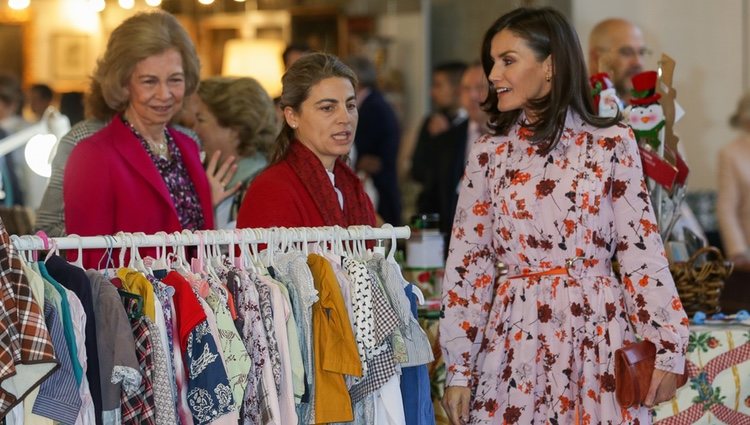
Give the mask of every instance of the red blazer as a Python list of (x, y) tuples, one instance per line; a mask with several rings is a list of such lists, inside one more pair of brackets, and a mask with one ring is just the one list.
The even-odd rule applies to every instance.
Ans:
[[(116, 117), (104, 128), (78, 144), (73, 150), (66, 164), (64, 179), (64, 201), (66, 232), (83, 236), (104, 235), (113, 235), (119, 231), (153, 234), (160, 231), (172, 232), (182, 230), (177, 213), (164, 180), (145, 149), (120, 118)], [(186, 135), (170, 128), (169, 132), (181, 153), (185, 168), (192, 181), (203, 210), (204, 220), (204, 229), (212, 229), (214, 225), (210, 187), (199, 157), (198, 145)], [(84, 256), (84, 267), (96, 267), (104, 251), (85, 251)], [(141, 250), (142, 255), (149, 255), (154, 250)]]

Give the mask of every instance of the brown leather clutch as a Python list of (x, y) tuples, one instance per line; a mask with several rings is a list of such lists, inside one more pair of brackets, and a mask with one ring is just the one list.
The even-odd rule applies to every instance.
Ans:
[[(615, 350), (615, 375), (616, 397), (620, 405), (625, 408), (642, 405), (649, 389), (655, 364), (656, 352), (655, 345), (649, 341), (643, 341)], [(688, 376), (687, 365), (685, 365), (684, 373), (678, 378), (677, 388), (682, 387), (687, 382)]]

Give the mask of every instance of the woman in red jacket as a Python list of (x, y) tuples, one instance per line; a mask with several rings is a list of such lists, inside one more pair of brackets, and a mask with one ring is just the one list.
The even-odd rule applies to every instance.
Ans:
[[(108, 111), (113, 118), (106, 126), (74, 148), (66, 165), (63, 189), (66, 230), (67, 234), (90, 235), (112, 235), (119, 231), (152, 233), (213, 228), (212, 196), (206, 174), (202, 167), (197, 142), (168, 125), (175, 114), (182, 109), (185, 96), (194, 93), (199, 81), (199, 63), (192, 41), (174, 16), (163, 12), (137, 14), (123, 22), (111, 35), (104, 55), (98, 62), (92, 78), (88, 107), (95, 112)], [(88, 251), (84, 255), (84, 266), (96, 267), (102, 252)], [(142, 255), (150, 254), (151, 250), (141, 250)]]
[(354, 72), (334, 56), (322, 53), (304, 55), (292, 65), (282, 78), (283, 87), (280, 104), (284, 114), (283, 128), (277, 139), (270, 166), (254, 179), (245, 196), (238, 215), (237, 227), (298, 227), (366, 225), (375, 225), (374, 209), (358, 178), (344, 161), (350, 150), (354, 139), (358, 118), (355, 91), (357, 80)]

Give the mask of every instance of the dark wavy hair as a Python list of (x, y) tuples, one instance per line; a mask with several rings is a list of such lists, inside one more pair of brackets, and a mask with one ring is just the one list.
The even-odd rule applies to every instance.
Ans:
[[(595, 116), (592, 96), (588, 81), (586, 65), (578, 37), (574, 29), (560, 12), (551, 8), (518, 8), (498, 18), (488, 29), (482, 42), (481, 60), (485, 76), (489, 77), (495, 61), (491, 55), (491, 42), (496, 35), (506, 29), (526, 41), (538, 61), (542, 61), (551, 55), (552, 65), (551, 91), (542, 98), (530, 100), (529, 104), (539, 117), (536, 122), (523, 124), (532, 131), (531, 142), (541, 146), (540, 154), (545, 154), (555, 147), (563, 131), (567, 112), (571, 109), (579, 115), (584, 122), (599, 128), (609, 127), (618, 123), (622, 117), (606, 118)], [(489, 116), (489, 127), (494, 134), (507, 135), (509, 131), (518, 121), (521, 109), (503, 112), (497, 109), (498, 98), (494, 86), (490, 84), (487, 98), (482, 106)]]

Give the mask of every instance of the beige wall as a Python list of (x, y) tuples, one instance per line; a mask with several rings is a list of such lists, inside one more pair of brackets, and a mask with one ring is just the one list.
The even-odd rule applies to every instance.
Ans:
[(626, 2), (617, 0), (572, 0), (572, 17), (586, 52), (590, 30), (600, 19), (617, 16), (628, 18), (642, 27), (647, 43), (654, 52), (650, 69), (656, 69), (655, 60), (661, 52), (669, 54), (676, 62), (674, 86), (677, 92), (677, 100), (687, 113), (676, 126), (690, 165), (689, 190), (716, 189), (717, 153), (721, 146), (730, 141), (733, 136), (727, 121), (744, 89), (748, 71), (745, 64), (748, 56), (747, 41), (743, 39), (748, 23), (746, 12), (748, 0), (724, 0), (717, 2), (698, 0), (631, 0)]
[[(101, 54), (109, 32), (124, 19), (137, 11), (138, 6), (132, 10), (124, 10), (110, 3), (105, 11), (100, 14), (92, 10), (86, 0), (42, 0), (32, 2), (32, 15), (34, 20), (32, 37), (35, 42), (26, 48), (31, 50), (30, 76), (33, 82), (51, 83), (56, 91), (81, 90), (87, 86), (86, 77), (93, 68), (97, 57)], [(81, 46), (80, 58), (85, 62), (85, 68), (89, 72), (82, 78), (56, 78), (55, 63), (66, 60), (53, 50), (53, 46), (70, 36), (85, 36), (85, 42)]]
[(33, 21), (32, 32), (32, 57), (30, 74), (35, 82), (51, 83), (56, 91), (81, 90), (87, 86), (86, 74), (79, 78), (59, 78), (55, 70), (55, 64), (66, 59), (53, 50), (53, 46), (67, 45), (64, 39), (77, 36), (85, 36), (79, 58), (84, 61), (83, 68), (91, 72), (111, 30), (124, 19), (134, 13), (137, 9), (127, 11), (111, 4), (100, 14), (92, 10), (85, 0), (70, 0), (48, 1), (31, 1)]

